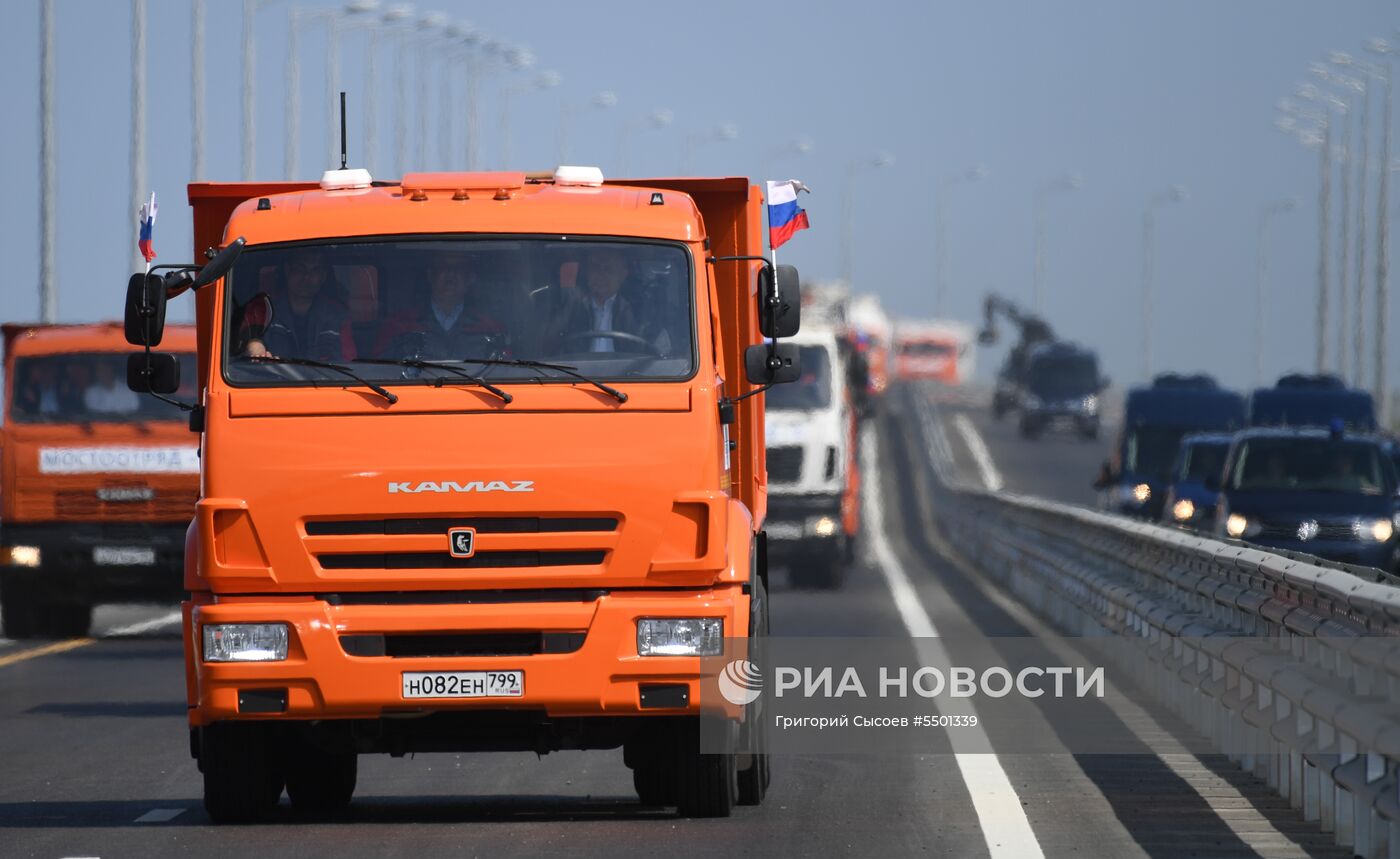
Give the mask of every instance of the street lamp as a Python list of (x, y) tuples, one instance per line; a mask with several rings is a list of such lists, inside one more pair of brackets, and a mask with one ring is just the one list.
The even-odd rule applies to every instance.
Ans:
[(936, 255), (935, 314), (941, 318), (944, 312), (947, 292), (950, 249), (946, 240), (947, 205), (951, 189), (958, 184), (980, 181), (988, 175), (988, 171), (982, 166), (978, 165), (946, 177), (939, 183), (936, 203), (935, 232)]
[(1378, 189), (1378, 241), (1376, 279), (1376, 332), (1375, 375), (1373, 395), (1382, 425), (1388, 425), (1390, 412), (1390, 399), (1386, 374), (1387, 352), (1387, 324), (1389, 297), (1388, 269), (1389, 265), (1389, 221), (1388, 188), (1391, 169), (1391, 121), (1393, 101), (1392, 77), (1390, 63), (1400, 49), (1383, 39), (1371, 39), (1366, 49), (1386, 59), (1383, 65), (1370, 67), (1377, 69), (1383, 88), (1384, 107), (1381, 152), (1382, 167)]
[[(429, 135), (429, 125), (428, 94), (430, 83), (430, 77), (427, 67), (433, 52), (420, 49), (417, 53), (415, 65), (416, 83), (416, 108), (419, 128), (416, 143), (416, 169), (427, 169), (427, 142)], [(417, 22), (420, 43), (425, 45), (443, 36), (448, 22), (447, 16), (439, 12), (423, 15)]]
[(776, 147), (771, 148), (765, 151), (761, 164), (761, 179), (766, 180), (772, 177), (771, 166), (773, 160), (793, 156), (800, 156), (808, 154), (814, 150), (814, 144), (807, 137), (799, 137)]
[[(1354, 183), (1358, 190), (1357, 215), (1359, 227), (1357, 231), (1356, 300), (1357, 314), (1361, 315), (1364, 291), (1365, 225), (1365, 204), (1369, 162), (1370, 99), (1366, 82), (1343, 74), (1323, 63), (1314, 63), (1310, 65), (1311, 73), (1325, 83), (1338, 87), (1342, 92), (1344, 102), (1342, 144), (1342, 189), (1338, 287), (1339, 307), (1337, 354), (1337, 368), (1342, 377), (1347, 377), (1347, 333), (1349, 329), (1350, 310), (1348, 297), (1351, 238), (1351, 189)], [(1356, 160), (1352, 154), (1351, 136), (1353, 124), (1349, 116), (1355, 109), (1354, 95), (1362, 99), (1360, 139), (1360, 175), (1356, 176)], [(1362, 371), (1361, 344), (1358, 339), (1355, 368), (1358, 377)]]
[(670, 126), (674, 120), (674, 111), (664, 108), (659, 108), (651, 111), (643, 117), (624, 124), (619, 128), (616, 151), (617, 170), (621, 176), (627, 176), (630, 169), (628, 144), (630, 136), (636, 131), (649, 128), (653, 130), (661, 130)]
[[(556, 166), (570, 163), (570, 142), (572, 122), (575, 112), (589, 108), (600, 111), (609, 110), (617, 105), (618, 99), (614, 92), (605, 90), (597, 93), (584, 104), (580, 105), (566, 100), (561, 103), (559, 118)], [(594, 160), (590, 163), (598, 163)]]
[(1270, 220), (1277, 214), (1293, 210), (1298, 202), (1293, 199), (1280, 199), (1267, 204), (1260, 209), (1258, 229), (1257, 264), (1257, 296), (1255, 346), (1255, 383), (1257, 387), (1264, 383), (1264, 368), (1265, 334), (1267, 315), (1268, 245), (1267, 231)]
[(1043, 315), (1044, 254), (1045, 226), (1044, 201), (1050, 194), (1071, 192), (1081, 187), (1083, 182), (1082, 177), (1075, 175), (1065, 175), (1036, 189), (1033, 196), (1034, 237), (1033, 235), (1034, 251), (1033, 294), (1034, 305), (1037, 315)]
[(55, 102), (54, 0), (43, 0), (40, 12), (40, 220), (40, 266), (39, 289), (40, 318), (43, 323), (55, 323), (57, 315), (56, 246), (56, 147)]
[(707, 131), (692, 132), (686, 136), (683, 147), (681, 175), (689, 175), (692, 169), (693, 153), (695, 146), (702, 143), (714, 143), (731, 142), (737, 139), (739, 135), (738, 126), (732, 122), (724, 122)]
[(546, 70), (524, 82), (503, 89), (500, 98), (501, 167), (506, 170), (513, 166), (512, 140), (510, 125), (510, 106), (514, 97), (531, 91), (551, 89), (558, 86), (562, 81), (562, 77), (556, 72)]
[(1188, 194), (1181, 185), (1174, 185), (1167, 190), (1153, 195), (1149, 200), (1144, 210), (1142, 226), (1143, 266), (1141, 337), (1142, 347), (1142, 371), (1145, 380), (1151, 380), (1153, 372), (1153, 310), (1152, 297), (1155, 272), (1155, 210), (1165, 205), (1184, 201)]
[(881, 169), (894, 165), (894, 156), (885, 152), (881, 152), (865, 160), (854, 160), (847, 163), (842, 205), (843, 221), (840, 268), (842, 278), (848, 287), (853, 284), (853, 277), (855, 184), (859, 171), (863, 169)]
[(1294, 112), (1315, 120), (1321, 125), (1320, 162), (1321, 179), (1319, 193), (1319, 254), (1317, 312), (1316, 372), (1321, 373), (1326, 370), (1328, 316), (1330, 305), (1330, 297), (1328, 272), (1332, 138), (1333, 117), (1329, 109), (1334, 109), (1345, 117), (1347, 103), (1334, 95), (1321, 91), (1313, 84), (1305, 84), (1298, 87), (1295, 94), (1299, 97), (1318, 104), (1322, 109), (1314, 113)]

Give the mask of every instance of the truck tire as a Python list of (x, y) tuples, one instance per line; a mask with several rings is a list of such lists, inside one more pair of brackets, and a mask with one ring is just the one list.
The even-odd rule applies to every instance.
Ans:
[(207, 813), (215, 824), (256, 822), (264, 818), (278, 803), (286, 781), (278, 758), (276, 745), (269, 726), (254, 722), (235, 722), (210, 725), (200, 729), (200, 753), (199, 764), (204, 783), (203, 801)]
[(677, 774), (674, 766), (670, 766), (667, 762), (658, 760), (640, 764), (633, 769), (633, 783), (641, 804), (649, 806), (666, 807), (677, 805)]
[[(737, 804), (747, 806), (755, 806), (762, 803), (771, 780), (771, 760), (767, 750), (766, 735), (766, 723), (762, 695), (758, 700), (748, 705), (745, 721), (740, 730), (740, 750), (747, 753), (748, 766), (738, 771)], [(751, 606), (750, 641), (752, 646), (767, 638), (769, 630), (769, 605), (763, 581), (755, 579), (752, 591)]]
[(315, 816), (329, 816), (342, 813), (350, 805), (357, 783), (357, 754), (353, 752), (329, 752), (303, 741), (287, 754), (286, 792), (293, 807), (299, 812)]
[(93, 609), (91, 605), (68, 603), (51, 603), (38, 608), (37, 613), (38, 635), (45, 637), (60, 638), (84, 638), (90, 633)]
[(676, 793), (679, 816), (690, 818), (717, 818), (730, 816), (737, 799), (737, 763), (735, 754), (709, 754), (700, 752), (698, 722), (692, 722), (690, 726), (677, 732), (680, 742), (676, 771)]
[(3, 634), (10, 639), (27, 639), (38, 635), (38, 620), (31, 588), (15, 582), (7, 582), (0, 590), (0, 622), (3, 626)]

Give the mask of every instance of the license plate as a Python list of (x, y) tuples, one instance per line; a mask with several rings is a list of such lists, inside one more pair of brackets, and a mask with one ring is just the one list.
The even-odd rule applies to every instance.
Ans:
[(523, 670), (500, 671), (430, 672), (403, 672), (402, 677), (402, 695), (404, 699), (419, 698), (460, 698), (523, 697)]
[(93, 552), (93, 560), (95, 564), (106, 566), (147, 566), (154, 565), (156, 560), (155, 549), (148, 547), (94, 547)]

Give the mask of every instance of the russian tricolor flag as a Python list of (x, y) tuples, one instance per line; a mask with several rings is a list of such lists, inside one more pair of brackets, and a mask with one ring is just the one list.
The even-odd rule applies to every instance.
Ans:
[(810, 193), (810, 189), (797, 180), (785, 180), (783, 181), (767, 181), (767, 202), (770, 238), (770, 247), (775, 250), (792, 238), (797, 231), (811, 227), (806, 212), (797, 205), (797, 195), (800, 190)]
[(141, 206), (139, 213), (139, 225), (138, 248), (148, 264), (154, 260), (156, 253), (153, 247), (153, 228), (157, 212), (157, 205), (154, 192), (152, 192), (149, 202)]

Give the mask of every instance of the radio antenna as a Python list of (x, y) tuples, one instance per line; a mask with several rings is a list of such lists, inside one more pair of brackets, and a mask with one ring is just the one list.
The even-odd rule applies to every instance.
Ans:
[(340, 146), (341, 158), (340, 169), (343, 170), (347, 169), (347, 137), (346, 106), (346, 91), (340, 91)]

